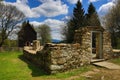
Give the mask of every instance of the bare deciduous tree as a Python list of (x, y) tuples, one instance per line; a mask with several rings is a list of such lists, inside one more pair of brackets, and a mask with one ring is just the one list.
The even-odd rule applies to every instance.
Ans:
[(13, 30), (14, 29), (16, 28), (16, 24), (17, 24), (23, 20), (24, 18), (25, 20), (25, 18), (24, 14), (20, 11), (14, 6), (10, 5), (5, 5), (1, 3), (0, 4), (0, 48), (2, 46), (4, 42), (8, 37)]
[(117, 45), (117, 42), (116, 44), (117, 40), (116, 42), (117, 38), (119, 37), (120, 39), (120, 7), (119, 3), (120, 5), (120, 0), (117, 0), (116, 5), (112, 7), (114, 8), (110, 9), (110, 12), (109, 10), (108, 14), (105, 15), (104, 19), (103, 23), (104, 22), (103, 24), (105, 25), (106, 29), (110, 31), (112, 35), (112, 45), (115, 49)]

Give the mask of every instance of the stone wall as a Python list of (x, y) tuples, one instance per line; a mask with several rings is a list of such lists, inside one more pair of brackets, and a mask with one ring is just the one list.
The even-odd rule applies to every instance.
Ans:
[(104, 59), (109, 59), (113, 57), (113, 52), (111, 44), (111, 36), (109, 32), (103, 32), (103, 55)]
[[(92, 52), (92, 49), (91, 49), (91, 32), (87, 28), (83, 28), (82, 31), (84, 31), (84, 32), (82, 32), (82, 37), (80, 33), (81, 33), (81, 31), (79, 30), (77, 30), (75, 35), (75, 40), (74, 39), (75, 43), (79, 43), (80, 44), (81, 54), (85, 54), (84, 57), (87, 59), (83, 59), (87, 61), (87, 60), (90, 60), (91, 61), (91, 52)], [(87, 58), (86, 58), (87, 55)], [(81, 36), (81, 37), (80, 36)]]
[(120, 49), (113, 49), (113, 58), (120, 58)]
[(25, 50), (24, 51), (24, 56), (29, 60), (36, 64), (43, 69), (48, 73), (53, 74), (58, 72), (62, 72), (72, 69), (77, 68), (84, 65), (89, 64), (90, 64), (90, 58), (89, 58), (90, 56), (80, 49), (80, 44), (76, 43), (77, 44), (46, 44), (44, 48), (42, 49), (44, 50), (39, 51), (35, 54), (31, 54), (31, 53)]
[[(87, 26), (89, 27), (84, 27), (79, 30), (76, 30), (75, 38), (73, 39), (75, 39), (74, 42), (76, 43), (80, 43), (81, 45), (80, 50), (81, 48), (81, 53), (85, 53), (85, 54), (90, 56), (88, 57), (92, 59), (92, 38), (91, 40), (92, 36), (92, 32), (100, 32), (102, 35), (102, 44), (101, 42), (102, 46), (102, 50), (101, 48), (102, 55), (101, 53), (103, 59), (108, 59), (112, 58), (113, 55), (111, 43), (111, 37), (110, 33), (105, 31), (102, 27), (95, 27)], [(99, 52), (98, 47), (99, 49), (99, 44), (97, 41), (96, 46), (96, 58), (100, 59), (99, 58), (99, 54), (100, 56)], [(96, 39), (99, 39), (100, 41), (100, 36), (97, 34), (99, 37)]]

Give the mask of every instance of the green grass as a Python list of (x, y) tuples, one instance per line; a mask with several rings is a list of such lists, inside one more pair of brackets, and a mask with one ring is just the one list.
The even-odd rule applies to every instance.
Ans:
[(120, 58), (118, 58), (110, 60), (110, 62), (112, 62), (116, 64), (120, 65)]
[[(78, 75), (88, 71), (94, 68), (92, 67), (94, 66), (85, 66), (83, 67), (82, 67), (78, 69), (74, 69), (63, 73), (59, 73), (52, 75), (48, 76), (44, 76), (44, 77), (49, 78), (56, 78), (61, 79), (68, 78), (74, 76), (78, 76)], [(81, 78), (82, 78), (82, 77), (81, 76)]]
[[(93, 69), (93, 66), (85, 66), (78, 69), (71, 70), (63, 73), (59, 73), (52, 75), (46, 75), (44, 71), (39, 69), (39, 68), (35, 66), (28, 61), (22, 57), (22, 52), (16, 52), (18, 51), (14, 52), (16, 51), (12, 52), (0, 52), (0, 80), (43, 80), (48, 79), (46, 80), (51, 79), (65, 79), (81, 74), (90, 70)], [(85, 78), (83, 77), (79, 77), (79, 79), (77, 80), (85, 80)]]
[(27, 64), (22, 61), (18, 58), (20, 54), (21, 56), (21, 53), (19, 52), (3, 52), (1, 53), (0, 54), (0, 80), (29, 80), (30, 78), (30, 76), (25, 76), (30, 74), (27, 72), (31, 71), (27, 68)]

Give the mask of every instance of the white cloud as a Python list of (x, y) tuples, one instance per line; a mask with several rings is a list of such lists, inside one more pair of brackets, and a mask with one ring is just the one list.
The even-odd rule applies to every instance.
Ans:
[(33, 12), (32, 11), (28, 5), (27, 6), (28, 0), (17, 0), (17, 1), (13, 3), (9, 2), (5, 2), (3, 3), (11, 5), (16, 6), (17, 9), (23, 12), (26, 17), (40, 17), (40, 15), (36, 14)]
[(118, 0), (106, 0), (109, 2), (107, 3), (102, 5), (98, 10), (98, 12), (101, 16), (106, 14), (114, 5), (115, 7), (115, 3), (116, 4)]
[(53, 39), (56, 39), (61, 40), (62, 38), (61, 31), (62, 29), (65, 25), (64, 21), (57, 20), (55, 19), (48, 19), (42, 22), (36, 22), (38, 21), (29, 22), (35, 26), (38, 26), (42, 24), (46, 24), (46, 25), (50, 26), (51, 30), (51, 34)]
[(15, 2), (24, 4), (28, 3), (28, 0), (18, 0)]
[(37, 26), (44, 24), (41, 22), (33, 21), (29, 23), (31, 24), (35, 27), (39, 27)]
[[(53, 0), (42, 0), (42, 1), (43, 3), (41, 5), (37, 7), (32, 9), (33, 12), (36, 12), (36, 14), (40, 14), (44, 16), (49, 17), (57, 16), (61, 14), (67, 14), (68, 12), (68, 6), (67, 5), (62, 3), (61, 0), (55, 0), (57, 1)], [(40, 0), (40, 1), (41, 1), (41, 0)]]
[(107, 0), (111, 2), (116, 2), (118, 0)]
[(100, 0), (98, 0), (89, 0), (89, 2), (96, 2)]
[(61, 31), (62, 29), (65, 25), (64, 21), (57, 20), (53, 19), (48, 19), (44, 21), (44, 24), (46, 24), (50, 26), (52, 33), (51, 31), (52, 37), (53, 39), (57, 39), (61, 40), (62, 38)]
[(71, 19), (73, 17), (69, 16), (64, 16), (66, 17), (62, 18), (63, 21), (67, 21)]
[[(78, 0), (67, 0), (68, 2), (72, 4), (76, 4)], [(83, 1), (81, 0), (80, 0), (81, 2)]]
[(67, 14), (68, 12), (68, 6), (65, 4), (60, 1), (62, 0), (38, 0), (42, 2), (43, 3), (38, 6), (39, 7), (30, 8), (30, 6), (28, 6), (27, 2), (28, 4), (28, 0), (17, 0), (17, 1), (13, 3), (9, 2), (6, 2), (4, 1), (5, 4), (9, 4), (15, 6), (27, 16), (25, 17), (29, 17), (30, 18), (43, 16), (48, 17), (52, 17), (57, 16), (63, 14)]
[(100, 7), (98, 11), (100, 15), (104, 15), (116, 4), (113, 2), (109, 2), (105, 4), (104, 4)]

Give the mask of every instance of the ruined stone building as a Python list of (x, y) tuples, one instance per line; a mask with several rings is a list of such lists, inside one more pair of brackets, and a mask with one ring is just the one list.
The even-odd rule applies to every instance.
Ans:
[(111, 38), (110, 33), (106, 31), (101, 27), (96, 27), (89, 26), (81, 28), (78, 31), (77, 29), (75, 35), (74, 40), (74, 44), (56, 44), (50, 43), (46, 44), (42, 50), (38, 51), (35, 51), (37, 52), (33, 54), (32, 52), (25, 50), (24, 51), (24, 56), (29, 60), (33, 62), (38, 65), (47, 72), (51, 74), (53, 74), (59, 72), (63, 72), (71, 69), (78, 68), (84, 65), (90, 64), (93, 59), (110, 59), (112, 57), (112, 53)]
[[(108, 32), (104, 29), (102, 28), (104, 27), (99, 27), (95, 26), (91, 27), (93, 26), (87, 26), (89, 27), (84, 27), (79, 30), (76, 30), (75, 39), (74, 38), (75, 43), (79, 43), (81, 44), (81, 48), (83, 51), (84, 52), (88, 53), (95, 54), (95, 55), (94, 57), (98, 59), (109, 59), (111, 57), (112, 53), (111, 38), (111, 36), (109, 32)], [(81, 31), (82, 33), (82, 40), (81, 42), (83, 43), (80, 43), (80, 38), (81, 40), (80, 35), (81, 37)]]

